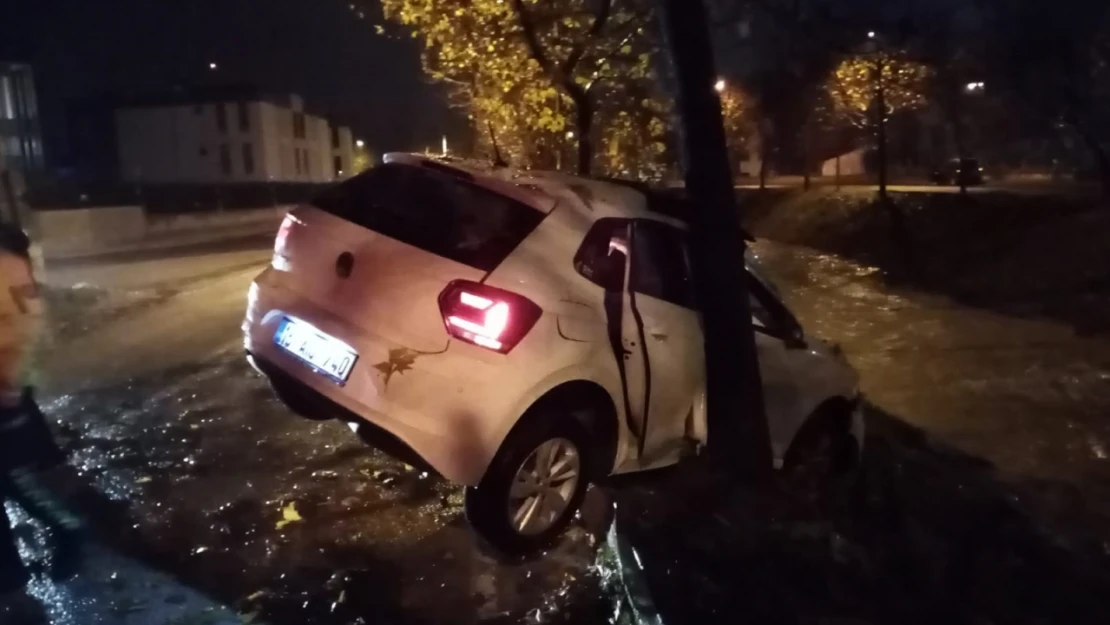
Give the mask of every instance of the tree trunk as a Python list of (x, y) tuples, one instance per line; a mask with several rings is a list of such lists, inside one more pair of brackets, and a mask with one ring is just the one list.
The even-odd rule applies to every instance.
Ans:
[(588, 94), (580, 88), (570, 90), (571, 97), (575, 104), (575, 117), (577, 145), (577, 174), (584, 176), (591, 176), (593, 148), (592, 130), (594, 114), (594, 108)]
[(759, 189), (763, 191), (766, 187), (766, 182), (768, 170), (767, 165), (769, 151), (768, 146), (769, 143), (768, 138), (768, 134), (765, 127), (760, 130), (760, 159), (759, 182)]
[(803, 173), (803, 189), (808, 192), (811, 187), (810, 143), (810, 125), (807, 120), (803, 125), (801, 130), (802, 134), (801, 150)]
[(950, 102), (949, 110), (950, 122), (952, 126), (954, 143), (955, 143), (958, 161), (959, 165), (957, 169), (957, 182), (959, 186), (961, 195), (967, 196), (967, 185), (966, 176), (963, 175), (963, 164), (964, 160), (967, 156), (963, 128), (961, 121), (961, 114), (962, 102), (958, 93)]
[(1100, 180), (1104, 197), (1110, 200), (1110, 156), (1100, 141), (1093, 135), (1080, 128), (1076, 128), (1091, 151), (1099, 171)]
[(887, 148), (886, 125), (886, 110), (885, 93), (882, 83), (880, 67), (878, 74), (878, 84), (876, 97), (877, 121), (877, 149), (879, 196), (881, 201), (885, 203), (887, 199)]
[(682, 141), (686, 186), (693, 208), (695, 283), (704, 323), (707, 385), (709, 449), (712, 456), (752, 477), (763, 477), (772, 469), (772, 454), (748, 298), (744, 256), (746, 250), (730, 174), (720, 103), (713, 89), (716, 75), (703, 0), (656, 0), (661, 10), (664, 35), (678, 82), (677, 105), (682, 121)]

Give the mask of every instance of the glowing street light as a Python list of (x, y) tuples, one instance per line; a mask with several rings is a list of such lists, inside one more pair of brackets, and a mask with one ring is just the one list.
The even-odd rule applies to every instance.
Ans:
[(718, 79), (715, 84), (714, 88), (718, 93), (722, 93), (726, 89), (727, 85), (726, 81), (723, 79)]
[(566, 134), (566, 139), (571, 140), (575, 138), (575, 133), (572, 131), (568, 131)]
[(967, 83), (966, 88), (967, 92), (972, 92), (981, 91), (985, 89), (985, 83), (981, 81), (977, 82), (971, 82)]
[(214, 71), (218, 69), (218, 64), (214, 62), (210, 62), (208, 66), (210, 70)]
[(874, 39), (876, 35), (875, 31), (869, 31), (867, 35), (869, 39)]
[(365, 146), (365, 142), (363, 140), (359, 139), (355, 142), (357, 148), (362, 148)]

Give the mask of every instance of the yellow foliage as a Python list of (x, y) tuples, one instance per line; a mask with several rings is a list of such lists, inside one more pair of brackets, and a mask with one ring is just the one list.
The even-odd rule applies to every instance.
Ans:
[(866, 126), (874, 117), (874, 110), (881, 89), (887, 116), (896, 112), (922, 107), (926, 102), (925, 91), (930, 72), (927, 66), (908, 59), (900, 53), (883, 51), (853, 56), (843, 60), (836, 68), (826, 84), (826, 88), (838, 112), (847, 116), (856, 123)]
[[(574, 129), (575, 104), (532, 56), (512, 0), (380, 0), (386, 18), (405, 27), (422, 42), (422, 64), (426, 75), (447, 86), (451, 105), (463, 109), (473, 125), (479, 149), (491, 153), (489, 127), (494, 130), (502, 154), (516, 166), (570, 166), (575, 142), (567, 133)], [(599, 36), (591, 35), (594, 3), (588, 0), (524, 0), (536, 29), (536, 34), (549, 59), (560, 67), (578, 46), (582, 54), (568, 77), (587, 90), (595, 102), (598, 155), (625, 154), (634, 146), (648, 146), (642, 156), (655, 156), (655, 128), (646, 123), (660, 111), (658, 95), (652, 92), (655, 45), (642, 28), (651, 18), (651, 3), (644, 0), (615, 0), (606, 28)], [(601, 164), (610, 172), (625, 168), (627, 158), (606, 159)], [(651, 107), (629, 103), (630, 94), (647, 92)], [(616, 113), (623, 110), (631, 111), (629, 118), (645, 122), (638, 127)], [(669, 112), (662, 125), (669, 129)]]

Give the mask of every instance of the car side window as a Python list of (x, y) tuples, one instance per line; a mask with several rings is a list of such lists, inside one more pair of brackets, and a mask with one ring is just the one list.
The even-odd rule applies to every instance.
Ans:
[(690, 309), (696, 309), (691, 268), (685, 233), (679, 229), (659, 221), (643, 219), (636, 221), (633, 242), (633, 258), (630, 285), (634, 292), (650, 296)]
[(628, 249), (629, 220), (616, 218), (603, 218), (596, 221), (587, 234), (574, 257), (574, 267), (579, 274), (608, 291), (623, 292)]

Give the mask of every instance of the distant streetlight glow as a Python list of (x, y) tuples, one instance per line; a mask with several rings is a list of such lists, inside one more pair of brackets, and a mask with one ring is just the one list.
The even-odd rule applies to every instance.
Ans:
[(575, 135), (576, 134), (572, 131), (567, 131), (566, 135), (567, 140), (574, 139)]
[(868, 38), (872, 39), (875, 38), (876, 35), (875, 31), (869, 31), (868, 34)]
[(217, 70), (218, 68), (218, 64), (214, 62), (210, 62), (209, 65), (209, 69), (213, 71)]
[(361, 148), (365, 147), (365, 143), (363, 140), (359, 139), (360, 140), (356, 140), (356, 147)]
[(447, 137), (445, 134), (442, 138), (442, 155), (445, 156), (448, 154), (448, 142)]
[(981, 81), (977, 82), (971, 82), (967, 83), (966, 88), (967, 92), (972, 92), (981, 91), (985, 89), (985, 83)]
[(726, 81), (723, 79), (718, 79), (715, 84), (714, 88), (718, 93), (722, 93), (726, 89), (727, 85)]

